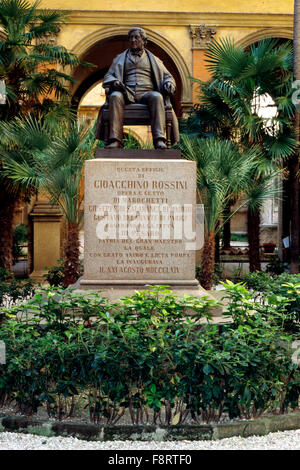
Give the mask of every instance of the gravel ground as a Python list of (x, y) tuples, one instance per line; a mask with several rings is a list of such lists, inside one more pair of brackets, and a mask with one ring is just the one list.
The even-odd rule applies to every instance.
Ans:
[(48, 438), (41, 436), (36, 436), (29, 434), (12, 433), (4, 432), (0, 433), (0, 450), (104, 450), (300, 450), (300, 430), (290, 431), (272, 433), (263, 437), (254, 436), (247, 438), (236, 437), (215, 441), (185, 441), (161, 442), (151, 441), (143, 442), (121, 441), (93, 442), (89, 442), (75, 438), (57, 437)]

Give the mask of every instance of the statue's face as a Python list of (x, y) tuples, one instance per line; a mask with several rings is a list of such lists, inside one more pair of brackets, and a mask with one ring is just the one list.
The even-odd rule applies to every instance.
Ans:
[(137, 31), (132, 31), (132, 32), (129, 37), (130, 48), (133, 49), (142, 49), (144, 48), (144, 44), (141, 36), (139, 32)]

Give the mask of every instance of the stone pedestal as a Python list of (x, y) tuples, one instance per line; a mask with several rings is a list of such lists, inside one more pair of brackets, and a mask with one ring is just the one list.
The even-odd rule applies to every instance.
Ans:
[(62, 255), (61, 242), (62, 222), (62, 215), (58, 207), (51, 205), (47, 200), (38, 200), (34, 205), (32, 210), (29, 215), (32, 221), (33, 237), (33, 271), (30, 275), (31, 278), (38, 281), (45, 281), (43, 275), (47, 273), (47, 268), (56, 265), (58, 260)]
[(167, 285), (178, 295), (189, 294), (201, 297), (209, 294), (201, 288), (195, 277), (195, 256), (196, 244), (196, 162), (178, 159), (178, 150), (172, 160), (172, 150), (156, 152), (156, 158), (152, 157), (154, 151), (150, 151), (147, 159), (147, 150), (135, 151), (134, 158), (130, 158), (130, 151), (123, 151), (126, 158), (120, 158), (122, 151), (118, 150), (118, 158), (111, 158), (114, 153), (103, 150), (103, 159), (98, 149), (97, 159), (86, 161), (85, 166), (84, 253), (84, 275), (80, 282), (80, 289), (96, 289), (103, 290), (105, 295), (114, 300), (124, 295), (130, 295), (137, 289), (145, 289), (147, 284), (156, 285)]

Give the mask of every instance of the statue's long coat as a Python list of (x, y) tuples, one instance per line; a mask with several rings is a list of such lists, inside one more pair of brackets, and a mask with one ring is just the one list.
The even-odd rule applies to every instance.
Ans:
[[(173, 77), (164, 66), (163, 62), (149, 51), (145, 50), (149, 58), (153, 74), (154, 90), (158, 91), (163, 94), (164, 92), (164, 85), (166, 82), (170, 82), (176, 87), (175, 81)], [(129, 48), (116, 57), (105, 76), (103, 82), (103, 87), (105, 88), (110, 87), (111, 84), (117, 80), (124, 84), (124, 72), (126, 56), (129, 50)], [(178, 120), (173, 109), (172, 132), (172, 136), (171, 138), (172, 144), (179, 143), (179, 137)], [(104, 128), (102, 120), (102, 108), (101, 108), (98, 116), (95, 133), (96, 139), (104, 140)], [(129, 93), (126, 93), (128, 102), (133, 101)]]

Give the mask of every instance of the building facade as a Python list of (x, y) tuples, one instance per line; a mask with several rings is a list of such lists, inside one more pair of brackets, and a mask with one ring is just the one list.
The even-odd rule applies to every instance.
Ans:
[(83, 6), (79, 0), (50, 0), (41, 4), (47, 8), (62, 9), (68, 11), (71, 19), (61, 30), (57, 40), (69, 50), (79, 55), (82, 60), (95, 64), (93, 68), (79, 67), (73, 72), (77, 81), (72, 90), (74, 100), (80, 105), (83, 99), (102, 79), (113, 58), (127, 47), (127, 30), (133, 26), (141, 26), (146, 30), (148, 38), (148, 49), (161, 58), (176, 80), (177, 88), (174, 105), (178, 116), (182, 115), (198, 98), (189, 76), (204, 80), (209, 77), (205, 64), (205, 49), (211, 40), (228, 37), (233, 38), (236, 43), (246, 47), (264, 37), (270, 37), (292, 39), (293, 33), (293, 2), (289, 0), (278, 2), (250, 0), (243, 0), (237, 3), (230, 0), (221, 3), (216, 0), (212, 0), (209, 5), (203, 0), (178, 1), (164, 0), (159, 3), (151, 0), (146, 4), (136, 0), (102, 1), (100, 10), (98, 2), (90, 0)]

